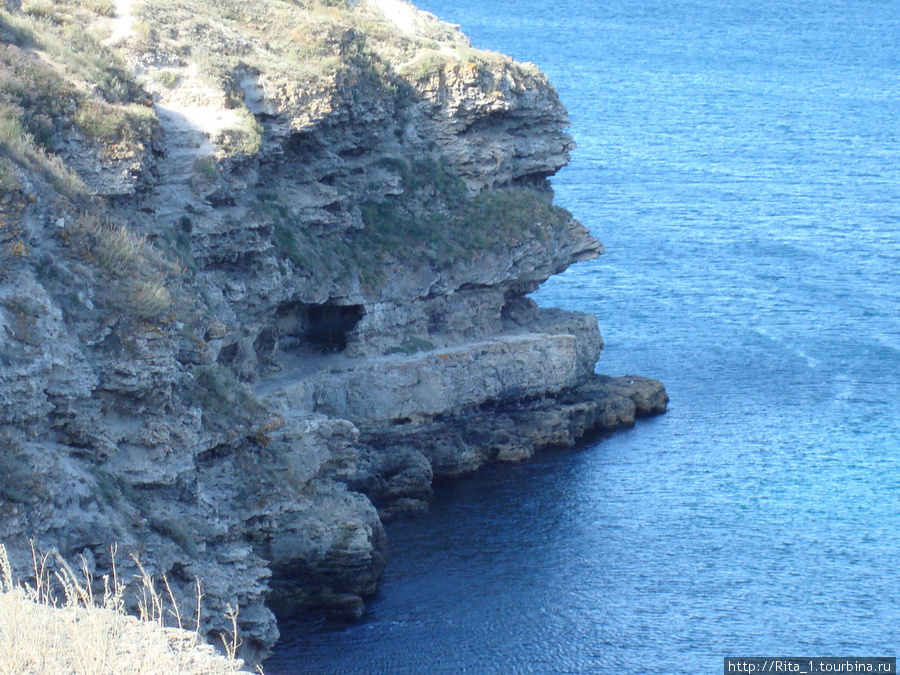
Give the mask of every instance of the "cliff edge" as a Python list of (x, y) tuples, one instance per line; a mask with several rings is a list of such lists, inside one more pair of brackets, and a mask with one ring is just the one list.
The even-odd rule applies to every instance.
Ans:
[[(203, 580), (205, 632), (225, 632), (226, 606), (239, 606), (245, 660), (261, 660), (278, 637), (275, 616), (315, 607), (357, 617), (384, 567), (383, 519), (425, 509), (433, 476), (462, 474), (490, 461), (522, 461), (542, 447), (570, 445), (586, 433), (632, 424), (636, 417), (663, 412), (668, 400), (661, 383), (637, 377), (608, 378), (593, 371), (603, 345), (595, 316), (537, 307), (528, 295), (553, 274), (602, 253), (602, 245), (564, 209), (553, 204), (549, 177), (567, 163), (573, 145), (556, 90), (534, 66), (474, 48), (458, 29), (400, 0), (322, 1), (119, 0), (5, 1), (0, 12), (0, 490), (0, 535), (16, 568), (30, 568), (29, 540), (83, 563), (98, 580), (114, 566), (115, 544), (171, 583), (173, 600), (190, 605), (196, 579)], [(119, 579), (135, 572), (135, 560), (119, 556)]]

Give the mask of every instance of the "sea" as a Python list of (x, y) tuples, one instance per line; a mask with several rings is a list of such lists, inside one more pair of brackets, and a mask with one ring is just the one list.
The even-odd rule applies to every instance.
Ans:
[(551, 78), (569, 112), (576, 149), (570, 164), (552, 179), (557, 203), (573, 212), (606, 246), (606, 254), (553, 278), (533, 295), (539, 304), (595, 313), (606, 341), (598, 372), (652, 376), (665, 382), (672, 402), (667, 413), (573, 450), (543, 453), (527, 464), (489, 467), (474, 475), (438, 485), (429, 514), (388, 526), (390, 561), (383, 583), (362, 620), (345, 626), (320, 622), (286, 623), (275, 656), (265, 665), (268, 674), (719, 673), (727, 656), (897, 656), (900, 643), (900, 0), (418, 0), (418, 6), (462, 27), (476, 45), (535, 63)]

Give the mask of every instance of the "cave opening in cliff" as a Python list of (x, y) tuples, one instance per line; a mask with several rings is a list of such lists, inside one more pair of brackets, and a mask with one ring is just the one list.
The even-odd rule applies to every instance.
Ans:
[(363, 305), (327, 303), (322, 304), (297, 302), (281, 306), (276, 315), (276, 332), (280, 349), (290, 352), (309, 353), (331, 353), (345, 351), (352, 332), (364, 314)]

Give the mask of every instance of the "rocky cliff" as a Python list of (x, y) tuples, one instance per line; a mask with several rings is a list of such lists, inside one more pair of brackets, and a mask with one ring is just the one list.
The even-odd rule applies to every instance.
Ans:
[[(566, 163), (572, 147), (565, 110), (545, 77), (535, 67), (475, 49), (457, 29), (399, 0), (328, 1), (98, 0), (7, 0), (0, 12), (0, 446), (0, 534), (18, 567), (29, 566), (29, 540), (77, 558), (98, 578), (112, 569), (112, 544), (170, 580), (175, 600), (190, 606), (194, 579), (203, 579), (205, 631), (223, 631), (227, 605), (239, 606), (246, 659), (262, 658), (278, 636), (274, 615), (316, 606), (357, 616), (385, 565), (382, 519), (425, 508), (433, 476), (466, 473), (489, 461), (520, 461), (541, 447), (568, 445), (590, 431), (614, 428), (665, 409), (666, 394), (660, 383), (635, 377), (611, 379), (593, 374), (602, 343), (594, 316), (539, 308), (527, 296), (550, 276), (602, 252), (602, 246), (567, 211), (554, 205), (548, 178)], [(119, 576), (126, 579), (137, 563), (119, 554)]]

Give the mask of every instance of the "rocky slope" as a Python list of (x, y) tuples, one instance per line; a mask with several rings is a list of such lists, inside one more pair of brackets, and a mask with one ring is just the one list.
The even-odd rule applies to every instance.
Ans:
[[(424, 509), (434, 475), (457, 475), (494, 460), (521, 461), (542, 447), (572, 444), (585, 433), (625, 425), (665, 409), (667, 397), (660, 383), (635, 377), (612, 379), (593, 374), (602, 344), (595, 317), (539, 308), (526, 296), (548, 278), (603, 248), (567, 211), (554, 205), (548, 178), (566, 163), (571, 146), (565, 111), (548, 80), (531, 65), (472, 48), (458, 30), (399, 0), (261, 2), (68, 0), (54, 4), (8, 0), (0, 13), (0, 191), (0, 510), (0, 534), (18, 567), (28, 567), (28, 538), (85, 563), (98, 578), (112, 568), (113, 542), (171, 581), (175, 600), (190, 605), (194, 578), (204, 580), (206, 631), (223, 631), (226, 605), (239, 606), (245, 659), (259, 660), (278, 637), (274, 615), (316, 606), (357, 616), (384, 567), (383, 518)], [(136, 569), (133, 559), (118, 555), (120, 579)]]

